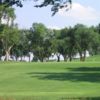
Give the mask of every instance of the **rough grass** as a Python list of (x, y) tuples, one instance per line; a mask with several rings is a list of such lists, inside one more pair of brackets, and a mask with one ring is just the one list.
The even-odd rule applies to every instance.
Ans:
[(56, 62), (50, 63), (52, 62), (44, 63), (15, 63), (11, 62), (7, 63), (0, 63), (0, 100), (100, 100), (100, 63), (95, 61), (93, 62), (87, 62), (79, 63), (81, 62), (63, 63), (65, 62), (57, 63)]

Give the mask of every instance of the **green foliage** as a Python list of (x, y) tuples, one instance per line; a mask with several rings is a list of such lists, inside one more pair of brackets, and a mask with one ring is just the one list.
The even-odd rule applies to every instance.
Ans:
[(99, 38), (97, 37), (99, 37), (98, 33), (93, 30), (92, 28), (88, 28), (85, 26), (81, 24), (77, 24), (74, 28), (75, 35), (76, 45), (77, 48), (80, 55), (80, 60), (83, 60), (84, 62), (86, 54), (86, 50), (90, 51), (90, 53), (93, 48), (93, 46), (97, 46), (98, 45), (99, 47)]
[(5, 39), (8, 45), (17, 44), (19, 40), (19, 33), (17, 28), (13, 28), (6, 26), (5, 27), (3, 31), (2, 36), (3, 42)]
[(100, 54), (100, 24), (97, 24), (99, 25), (95, 27), (91, 27), (92, 30), (94, 30), (93, 38), (94, 36), (92, 43), (91, 47), (92, 45), (92, 50), (91, 54), (95, 55)]
[(2, 5), (2, 4), (6, 6), (4, 7), (7, 7), (12, 6), (16, 4), (18, 6), (22, 7), (22, 2), (21, 4), (22, 0), (0, 0), (0, 4)]
[(43, 62), (44, 61), (48, 61), (50, 56), (55, 54), (58, 58), (58, 61), (60, 61), (60, 55), (62, 55), (65, 61), (69, 60), (72, 61), (74, 57), (77, 53), (79, 53), (81, 62), (82, 61), (85, 61), (86, 55), (86, 51), (90, 51), (88, 52), (92, 55), (100, 54), (100, 41), (99, 26), (97, 27), (91, 26), (93, 27), (88, 27), (82, 24), (78, 24), (76, 25), (72, 28), (66, 28), (59, 30), (53, 30), (49, 29), (44, 25), (41, 23), (33, 23), (32, 28), (31, 26), (30, 30), (22, 29), (24, 30), (18, 30), (17, 26), (13, 24), (11, 24), (9, 25), (10, 20), (14, 18), (14, 10), (9, 9), (7, 13), (6, 14), (8, 22), (6, 25), (1, 24), (0, 27), (0, 41), (2, 44), (1, 51), (8, 52), (10, 55), (10, 50), (11, 52), (11, 54), (16, 55), (16, 57), (27, 55), (29, 56), (29, 52), (33, 52), (35, 57), (39, 60)]
[[(51, 11), (53, 11), (52, 15), (56, 15), (54, 14), (60, 10), (58, 9), (66, 8), (66, 10), (70, 9), (68, 7), (69, 4), (71, 8), (71, 6), (72, 0), (41, 0), (43, 1), (37, 0), (33, 0), (33, 2), (39, 2), (39, 1), (41, 2), (37, 5), (34, 6), (37, 7), (45, 7), (51, 5), (52, 6)], [(0, 0), (0, 4), (6, 5), (4, 6), (7, 7), (15, 5), (22, 7), (23, 5), (21, 0)], [(24, 1), (26, 0), (22, 0)]]
[[(2, 51), (5, 52), (5, 58), (7, 62), (9, 59), (10, 52), (13, 46), (18, 43), (19, 38), (18, 29), (16, 26), (15, 24), (14, 26), (14, 22), (13, 22), (15, 18), (16, 17), (14, 12), (14, 8), (10, 7), (5, 7), (6, 3), (2, 3), (1, 5), (0, 3), (0, 9), (1, 7), (0, 12), (0, 41), (2, 44)], [(2, 24), (2, 20), (5, 20), (7, 22), (3, 24)]]
[[(16, 17), (15, 13), (14, 12), (14, 8), (10, 7), (5, 7), (5, 5), (3, 4), (1, 5), (0, 6), (0, 24), (2, 24), (2, 19), (6, 21), (6, 24), (11, 25), (13, 25), (13, 22)], [(10, 24), (9, 22), (10, 20)]]
[(30, 49), (29, 39), (28, 38), (30, 37), (28, 37), (30, 33), (29, 30), (23, 29), (24, 30), (19, 30), (18, 35), (19, 33), (19, 38), (18, 36), (19, 39), (17, 43), (17, 45), (16, 43), (12, 49), (12, 54), (15, 55), (17, 56), (15, 57), (23, 56), (24, 55), (28, 55), (28, 52), (29, 54), (31, 47)]
[(51, 33), (44, 25), (40, 23), (38, 24), (39, 23), (34, 23), (31, 29), (30, 30), (30, 36), (29, 36), (31, 43), (31, 47), (33, 47), (33, 52), (36, 57), (41, 61), (45, 60), (44, 59), (44, 58), (48, 58), (51, 54), (51, 41), (50, 41), (52, 36), (49, 34)]
[(6, 25), (5, 24), (3, 30), (0, 35), (2, 43), (4, 48), (7, 46), (8, 47), (18, 43), (19, 38), (18, 29), (16, 28), (12, 28)]

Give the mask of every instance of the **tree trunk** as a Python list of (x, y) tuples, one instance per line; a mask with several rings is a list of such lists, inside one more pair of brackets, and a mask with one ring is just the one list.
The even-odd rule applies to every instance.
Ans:
[(43, 62), (44, 60), (42, 57), (40, 61)]
[(82, 54), (84, 53), (80, 52), (79, 53), (80, 57), (80, 61), (84, 62), (82, 61), (84, 61), (84, 56)]
[(69, 56), (68, 55), (69, 58), (70, 63), (72, 61), (72, 57), (70, 53)]
[(48, 56), (47, 61), (49, 61), (49, 57)]
[(11, 46), (6, 50), (5, 51), (6, 55), (5, 56), (5, 60), (8, 61), (9, 60), (10, 52), (10, 51), (13, 46)]
[(21, 57), (21, 62), (23, 59), (22, 58), (22, 54)]
[(0, 18), (0, 26), (1, 24), (1, 16)]
[(83, 55), (84, 53), (83, 61), (85, 61), (86, 57), (86, 51), (84, 51)]
[(68, 57), (65, 55), (63, 55), (65, 63), (66, 61), (67, 63)]
[(4, 51), (6, 52), (5, 59), (7, 62), (9, 59), (9, 54), (10, 56), (9, 51)]
[(70, 63), (72, 61), (72, 57), (70, 55), (69, 59)]
[(81, 55), (80, 57), (80, 61), (83, 61), (83, 57)]
[(57, 62), (60, 62), (60, 57), (61, 56), (57, 55)]
[(80, 61), (83, 61), (83, 58), (81, 53), (80, 57)]
[(1, 55), (0, 57), (0, 62), (1, 60)]
[(80, 61), (83, 61), (82, 52), (79, 52), (80, 57)]
[(29, 54), (28, 58), (29, 56), (29, 62), (31, 62), (30, 53)]
[(31, 62), (30, 55), (29, 56), (29, 62)]
[(18, 60), (18, 58), (15, 54), (15, 58), (17, 62)]

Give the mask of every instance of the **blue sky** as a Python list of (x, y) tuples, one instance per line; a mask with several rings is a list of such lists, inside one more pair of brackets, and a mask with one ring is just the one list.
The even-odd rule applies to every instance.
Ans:
[(48, 27), (51, 28), (55, 28), (57, 29), (65, 27), (73, 26), (78, 23), (81, 23), (87, 25), (87, 26), (96, 25), (99, 23), (100, 23), (100, 0), (72, 0), (73, 2), (72, 9), (68, 10), (70, 11), (65, 11), (65, 9), (60, 10), (56, 15), (52, 17), (51, 7), (37, 8), (34, 7), (34, 2), (31, 1), (33, 0), (25, 1), (23, 6), (22, 8), (16, 7), (14, 8), (16, 9), (15, 12), (17, 17), (15, 21), (17, 24), (18, 22), (19, 28), (29, 28), (33, 25), (31, 24), (36, 22), (41, 23), (42, 23)]

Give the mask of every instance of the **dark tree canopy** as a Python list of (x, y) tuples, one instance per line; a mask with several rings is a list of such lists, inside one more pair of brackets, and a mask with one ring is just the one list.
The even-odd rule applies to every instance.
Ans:
[(0, 0), (0, 4), (2, 4), (6, 6), (4, 7), (9, 6), (11, 6), (16, 4), (18, 6), (22, 7), (22, 1), (25, 1), (23, 0)]
[[(42, 0), (42, 1), (39, 5), (35, 5), (35, 7), (41, 7), (39, 8), (44, 7), (45, 7), (49, 5), (51, 5), (52, 6), (51, 11), (53, 12), (52, 15), (55, 15), (56, 11), (57, 13), (59, 9), (66, 8), (67, 11), (68, 9), (68, 5), (70, 5), (71, 7), (72, 0)], [(16, 5), (20, 7), (24, 6), (23, 5), (22, 2), (27, 0), (0, 0), (0, 4), (4, 4), (6, 6), (4, 7), (9, 6)], [(40, 0), (33, 0), (33, 2), (37, 2)]]

